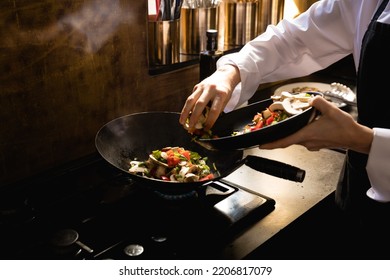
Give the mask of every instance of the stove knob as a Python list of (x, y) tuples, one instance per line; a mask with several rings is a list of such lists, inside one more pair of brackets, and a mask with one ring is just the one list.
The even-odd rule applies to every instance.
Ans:
[(130, 244), (124, 248), (124, 253), (128, 256), (134, 257), (137, 256), (141, 255), (144, 251), (144, 247), (142, 245), (136, 244)]
[(164, 236), (154, 235), (156, 236), (152, 236), (151, 239), (156, 242), (159, 243), (165, 242), (167, 239), (168, 238)]

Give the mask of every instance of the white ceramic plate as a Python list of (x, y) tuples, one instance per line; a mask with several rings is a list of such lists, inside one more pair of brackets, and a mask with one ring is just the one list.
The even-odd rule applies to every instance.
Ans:
[[(290, 92), (295, 88), (309, 87), (318, 89), (321, 92), (331, 90), (331, 88), (330, 84), (325, 83), (313, 82), (300, 82), (296, 83), (292, 83), (284, 85), (276, 89), (274, 93), (276, 95), (280, 95), (282, 91), (286, 91)], [(331, 101), (337, 105), (340, 108), (344, 107), (348, 104), (339, 101), (330, 97), (326, 97), (327, 100)]]

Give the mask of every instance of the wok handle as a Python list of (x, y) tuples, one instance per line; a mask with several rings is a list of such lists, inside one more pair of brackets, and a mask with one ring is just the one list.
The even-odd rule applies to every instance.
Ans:
[(260, 172), (262, 172), (274, 176), (293, 181), (299, 182), (303, 182), (305, 175), (305, 171), (297, 167), (277, 161), (256, 156), (248, 155), (245, 159), (245, 165)]

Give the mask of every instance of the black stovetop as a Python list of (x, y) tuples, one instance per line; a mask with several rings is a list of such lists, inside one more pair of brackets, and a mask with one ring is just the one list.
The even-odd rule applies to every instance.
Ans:
[(223, 250), (236, 235), (245, 230), (248, 225), (259, 220), (273, 210), (275, 201), (267, 197), (250, 191), (222, 180), (201, 187), (198, 191), (178, 196), (174, 196), (158, 193), (134, 181), (125, 173), (113, 167), (96, 155), (72, 166), (51, 172), (9, 188), (2, 193), (0, 204), (1, 255), (1, 259), (191, 259), (223, 259)]

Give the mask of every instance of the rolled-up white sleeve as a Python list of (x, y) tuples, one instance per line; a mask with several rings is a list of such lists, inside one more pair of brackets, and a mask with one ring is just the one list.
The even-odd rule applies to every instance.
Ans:
[(252, 97), (261, 83), (265, 83), (308, 75), (330, 65), (351, 53), (353, 49), (354, 27), (354, 17), (346, 17), (345, 9), (350, 10), (352, 1), (318, 1), (311, 6), (309, 10), (293, 20), (284, 19), (275, 26), (270, 24), (264, 33), (247, 43), (239, 52), (225, 55), (218, 60), (217, 67), (228, 64), (237, 66), (240, 72), (241, 83), (234, 91), (231, 99), (225, 108), (225, 111), (231, 111)]
[(380, 202), (390, 202), (390, 160), (389, 162), (390, 154), (390, 129), (374, 128), (374, 136), (370, 151), (366, 168), (368, 175), (370, 181), (371, 187), (367, 192), (368, 197)]

